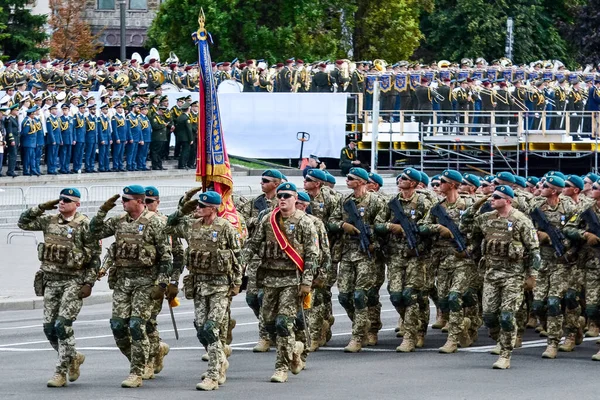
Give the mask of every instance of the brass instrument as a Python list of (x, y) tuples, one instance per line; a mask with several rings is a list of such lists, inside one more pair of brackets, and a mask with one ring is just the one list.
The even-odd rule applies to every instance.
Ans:
[(429, 88), (431, 92), (436, 100), (436, 101), (441, 102), (445, 100), (445, 97), (439, 93), (436, 89), (430, 86)]
[(124, 73), (122, 73), (118, 75), (115, 81), (121, 86), (124, 87), (130, 86), (129, 85), (130, 80), (128, 75)]
[(379, 59), (375, 59), (377, 60), (374, 60), (373, 64), (376, 70), (380, 72), (384, 72), (386, 69), (387, 64), (385, 60)]

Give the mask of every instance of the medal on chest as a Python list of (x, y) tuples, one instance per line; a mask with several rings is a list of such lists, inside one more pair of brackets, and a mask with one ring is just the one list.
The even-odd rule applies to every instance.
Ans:
[(67, 238), (70, 238), (68, 239), (72, 238), (73, 229), (72, 227), (68, 227), (67, 232)]
[(319, 207), (322, 211), (324, 207), (324, 203), (320, 202), (322, 203), (319, 203)]
[(361, 217), (364, 217), (365, 213), (365, 209), (364, 207), (360, 207), (359, 209), (359, 213)]
[(508, 225), (507, 228), (509, 232), (513, 230), (513, 223), (512, 221), (508, 221)]
[(412, 218), (413, 220), (417, 218), (416, 217), (415, 210), (414, 209), (410, 211), (411, 216), (411, 220)]
[(213, 242), (217, 242), (218, 234), (216, 231), (213, 231), (211, 234), (211, 239)]
[(138, 232), (141, 236), (143, 233), (144, 225), (142, 224), (141, 223), (138, 227)]
[(290, 224), (289, 227), (289, 232), (290, 234), (294, 232), (293, 231), (295, 230), (295, 224)]
[(565, 225), (565, 215), (561, 215), (561, 225)]

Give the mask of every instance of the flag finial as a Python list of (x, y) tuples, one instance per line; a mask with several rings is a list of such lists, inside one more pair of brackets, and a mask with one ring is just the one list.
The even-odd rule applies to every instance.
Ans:
[(204, 8), (201, 8), (198, 19), (199, 27), (199, 32), (204, 30), (205, 22), (205, 15), (203, 9)]

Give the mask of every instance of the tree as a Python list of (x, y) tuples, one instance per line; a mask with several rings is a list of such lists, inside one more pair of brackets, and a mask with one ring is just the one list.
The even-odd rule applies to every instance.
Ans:
[(48, 53), (48, 48), (42, 47), (48, 36), (44, 30), (47, 18), (45, 15), (33, 15), (28, 7), (31, 0), (4, 0), (0, 2), (1, 9), (0, 14), (0, 47), (4, 53), (4, 58), (27, 59), (38, 59)]
[(569, 36), (572, 47), (576, 50), (575, 54), (575, 58), (582, 66), (588, 64), (596, 65), (600, 60), (600, 37), (598, 34), (598, 24), (600, 24), (600, 0), (589, 0), (585, 5), (579, 6), (576, 12), (575, 22)]
[(89, 24), (85, 22), (83, 18), (84, 14), (85, 2), (78, 0), (50, 0), (49, 4), (51, 11), (49, 23), (52, 33), (49, 44), (51, 57), (63, 59), (70, 59), (74, 60), (83, 59), (91, 59), (102, 51), (102, 45), (99, 39), (99, 34), (93, 35)]

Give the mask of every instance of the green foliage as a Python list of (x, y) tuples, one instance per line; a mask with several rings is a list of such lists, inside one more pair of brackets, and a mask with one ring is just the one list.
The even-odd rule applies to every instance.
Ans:
[(585, 5), (579, 5), (575, 13), (575, 21), (573, 25), (573, 29), (568, 33), (574, 50), (574, 57), (583, 67), (587, 64), (597, 65), (599, 61), (600, 45), (600, 37), (598, 34), (598, 27), (600, 24), (600, 1), (596, 0), (588, 0)]
[(4, 53), (3, 59), (15, 58), (16, 59), (38, 59), (48, 53), (48, 49), (42, 46), (48, 37), (44, 29), (47, 17), (44, 15), (32, 15), (27, 7), (29, 0), (0, 0), (0, 47)]

